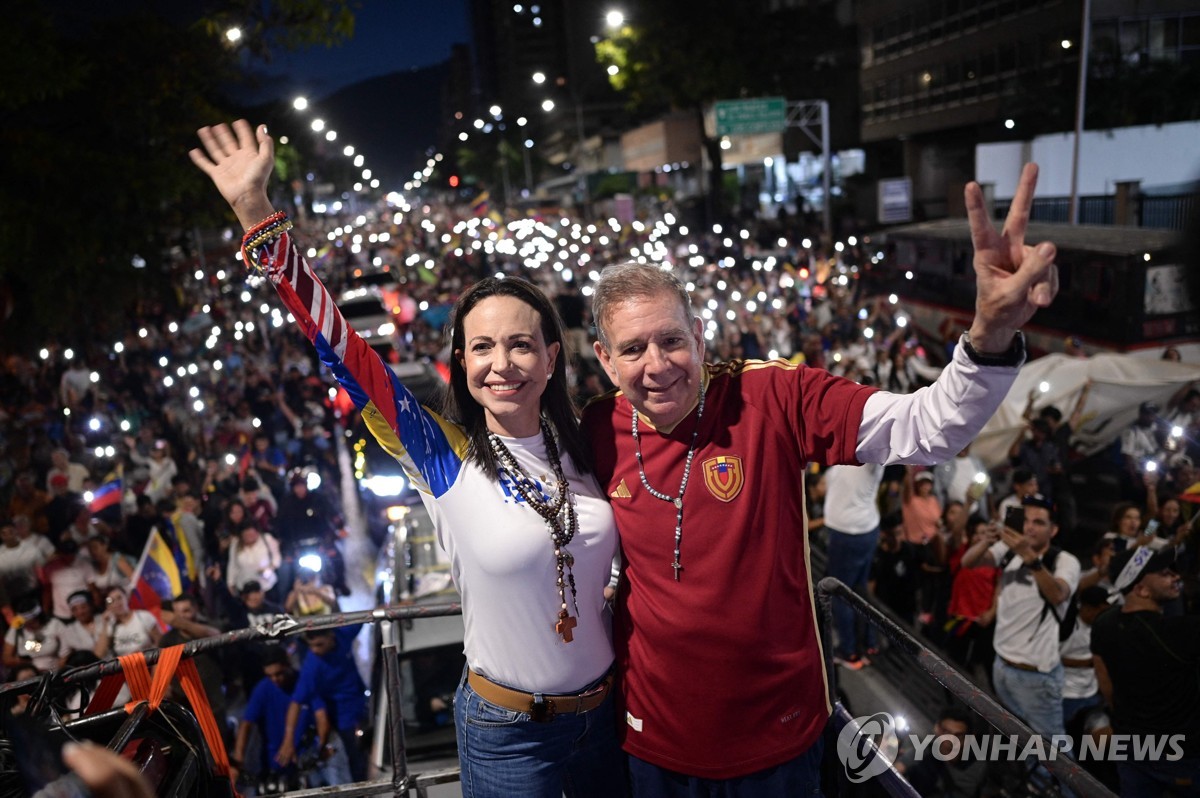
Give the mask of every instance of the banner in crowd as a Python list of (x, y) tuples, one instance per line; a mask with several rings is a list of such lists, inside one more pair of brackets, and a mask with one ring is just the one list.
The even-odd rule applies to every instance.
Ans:
[(1085, 456), (1094, 454), (1113, 444), (1137, 418), (1139, 406), (1144, 402), (1156, 402), (1162, 415), (1167, 415), (1169, 401), (1183, 388), (1200, 379), (1200, 366), (1139, 355), (1106, 353), (1084, 358), (1057, 353), (1044, 356), (1025, 364), (1004, 401), (972, 445), (971, 452), (991, 468), (1007, 463), (1009, 448), (1026, 427), (1021, 416), (1032, 394), (1034, 416), (1045, 406), (1054, 406), (1061, 412), (1064, 422), (1069, 418), (1087, 381), (1093, 382), (1079, 424), (1072, 438), (1076, 449)]

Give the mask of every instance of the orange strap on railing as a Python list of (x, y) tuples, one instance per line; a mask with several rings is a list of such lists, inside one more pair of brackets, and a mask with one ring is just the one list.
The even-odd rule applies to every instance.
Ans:
[(118, 657), (128, 684), (131, 697), (130, 701), (125, 704), (125, 711), (130, 714), (137, 704), (149, 698), (151, 687), (151, 679), (149, 669), (143, 652), (136, 652)]
[(230, 765), (221, 730), (214, 716), (194, 662), (190, 659), (182, 659), (184, 645), (180, 644), (166, 649), (161, 649), (152, 680), (143, 651), (119, 657), (123, 672), (104, 677), (85, 714), (93, 714), (110, 708), (124, 681), (129, 682), (131, 699), (125, 706), (126, 713), (131, 713), (139, 703), (146, 700), (152, 712), (160, 706), (172, 678), (177, 675), (208, 745), (218, 775), (228, 778), (230, 774)]
[(230, 765), (220, 728), (214, 716), (195, 664), (190, 658), (180, 663), (178, 670), (180, 681), (208, 744), (218, 774), (226, 777), (230, 776)]

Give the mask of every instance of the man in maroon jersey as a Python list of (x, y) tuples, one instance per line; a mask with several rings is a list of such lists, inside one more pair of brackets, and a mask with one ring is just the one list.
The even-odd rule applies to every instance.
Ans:
[(583, 417), (596, 457), (596, 473), (611, 498), (621, 537), (625, 566), (618, 593), (617, 663), (622, 675), (623, 732), (636, 796), (690, 795), (716, 788), (725, 796), (810, 795), (818, 791), (822, 732), (831, 713), (809, 569), (803, 478), (806, 464), (910, 463), (931, 465), (951, 458), (971, 441), (1005, 396), (1026, 354), (1019, 328), (1058, 292), (1053, 245), (1025, 246), (1024, 236), (1038, 171), (1026, 166), (1002, 233), (988, 220), (978, 184), (966, 186), (978, 284), (976, 319), (935, 386), (907, 396), (879, 392), (819, 370), (772, 360), (705, 365), (701, 322), (693, 315), (689, 295), (673, 275), (653, 266), (622, 264), (605, 270), (595, 290), (592, 314), (598, 326), (597, 357), (621, 391), (593, 401)]

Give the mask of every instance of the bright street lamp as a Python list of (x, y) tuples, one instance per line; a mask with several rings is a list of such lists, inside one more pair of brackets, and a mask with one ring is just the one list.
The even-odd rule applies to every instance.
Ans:
[(232, 27), (225, 32), (225, 36), (228, 42), (234, 44), (240, 41), (243, 35), (241, 29), (237, 27)]
[(547, 99), (542, 102), (541, 106), (544, 112), (548, 112), (552, 111), (555, 107), (555, 103), (551, 99)]
[(540, 85), (544, 83), (546, 79), (545, 73), (539, 71), (532, 74), (532, 79), (534, 83)]
[(312, 121), (311, 125), (311, 129), (315, 132), (320, 132), (325, 128), (325, 123), (323, 119), (317, 118)]
[(295, 110), (302, 111), (307, 109), (309, 104), (307, 98), (298, 95), (293, 101), (293, 106)]
[(607, 12), (605, 19), (606, 21), (606, 25), (610, 28), (620, 28), (624, 23), (624, 16), (621, 11), (614, 9)]
[(498, 118), (502, 115), (502, 110), (500, 106), (496, 105), (492, 105), (489, 109), (489, 113), (494, 117)]

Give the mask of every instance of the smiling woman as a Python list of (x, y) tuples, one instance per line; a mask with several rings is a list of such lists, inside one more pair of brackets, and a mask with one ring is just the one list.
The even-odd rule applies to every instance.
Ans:
[(619, 796), (627, 793), (623, 762), (616, 740), (611, 672), (614, 656), (604, 594), (618, 545), (610, 506), (594, 477), (568, 394), (561, 323), (544, 293), (520, 279), (486, 279), (462, 294), (453, 311), (450, 391), (441, 414), (421, 405), (348, 323), (291, 240), (292, 221), (272, 208), (264, 190), (273, 164), (273, 143), (264, 130), (241, 121), (198, 131), (205, 150), (193, 150), (190, 157), (213, 181), (248, 230), (243, 241), (246, 262), (265, 273), (325, 364), (351, 396), (380, 445), (400, 462), (429, 512), (462, 598), (467, 669), (458, 687), (455, 712), (464, 796), (554, 795)]

